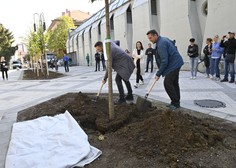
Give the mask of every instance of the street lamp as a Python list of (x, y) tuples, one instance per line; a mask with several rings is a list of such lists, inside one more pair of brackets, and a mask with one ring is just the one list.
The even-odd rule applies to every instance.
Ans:
[(47, 58), (45, 50), (44, 35), (44, 31), (46, 31), (46, 26), (45, 22), (44, 13), (39, 13), (41, 14), (36, 13), (35, 12), (33, 16), (34, 22), (34, 31), (35, 33), (37, 28), (35, 18), (36, 15), (38, 17), (39, 25), (39, 31), (40, 35), (41, 47), (42, 54), (45, 56), (45, 60), (46, 66), (47, 76), (49, 76), (48, 65)]

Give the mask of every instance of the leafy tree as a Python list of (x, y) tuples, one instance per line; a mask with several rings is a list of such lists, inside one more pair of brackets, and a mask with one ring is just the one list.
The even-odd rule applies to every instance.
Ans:
[(60, 22), (57, 26), (56, 29), (52, 30), (53, 31), (48, 32), (48, 44), (47, 48), (52, 52), (56, 54), (59, 58), (63, 56), (63, 52), (61, 52), (66, 50), (66, 42), (68, 38), (68, 32), (70, 28), (75, 28), (74, 24), (73, 19), (68, 16), (61, 16), (60, 18)]
[(14, 42), (14, 35), (13, 37), (12, 32), (8, 31), (10, 30), (5, 28), (4, 27), (1, 23), (0, 25), (0, 56), (5, 56), (6, 61), (9, 61), (11, 56), (14, 55), (15, 49), (16, 48), (12, 47), (12, 43)]

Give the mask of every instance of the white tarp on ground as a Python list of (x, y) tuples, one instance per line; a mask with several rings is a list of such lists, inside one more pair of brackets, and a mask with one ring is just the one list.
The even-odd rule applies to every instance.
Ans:
[(33, 120), (16, 123), (14, 123), (10, 142), (5, 164), (5, 168), (68, 168), (76, 166), (82, 167), (87, 164), (91, 163), (91, 162), (101, 155), (102, 152), (89, 144), (87, 135), (85, 133), (67, 110), (64, 114), (60, 114), (53, 117), (44, 116)]

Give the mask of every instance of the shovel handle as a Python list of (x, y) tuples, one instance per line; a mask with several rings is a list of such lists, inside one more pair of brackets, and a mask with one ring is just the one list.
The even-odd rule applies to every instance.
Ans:
[(157, 81), (158, 80), (154, 80), (154, 81), (149, 89), (150, 90), (146, 93), (145, 98), (147, 98), (153, 88)]
[(98, 98), (100, 94), (103, 86), (104, 84), (103, 82), (102, 85), (101, 85), (99, 90), (97, 94), (97, 96)]

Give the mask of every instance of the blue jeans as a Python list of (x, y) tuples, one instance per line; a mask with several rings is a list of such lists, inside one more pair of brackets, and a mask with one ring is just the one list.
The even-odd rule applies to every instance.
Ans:
[(211, 58), (210, 61), (210, 73), (213, 77), (214, 74), (217, 78), (220, 78), (220, 72), (219, 68), (220, 58)]
[[(228, 80), (228, 74), (230, 73), (231, 81), (234, 81), (235, 80), (235, 76), (234, 63), (231, 63), (225, 60), (224, 63), (224, 79), (227, 80)], [(229, 71), (230, 68), (230, 72)]]
[(191, 58), (190, 56), (190, 63), (189, 61), (191, 74), (192, 77), (196, 77), (197, 73), (198, 58), (198, 57)]

